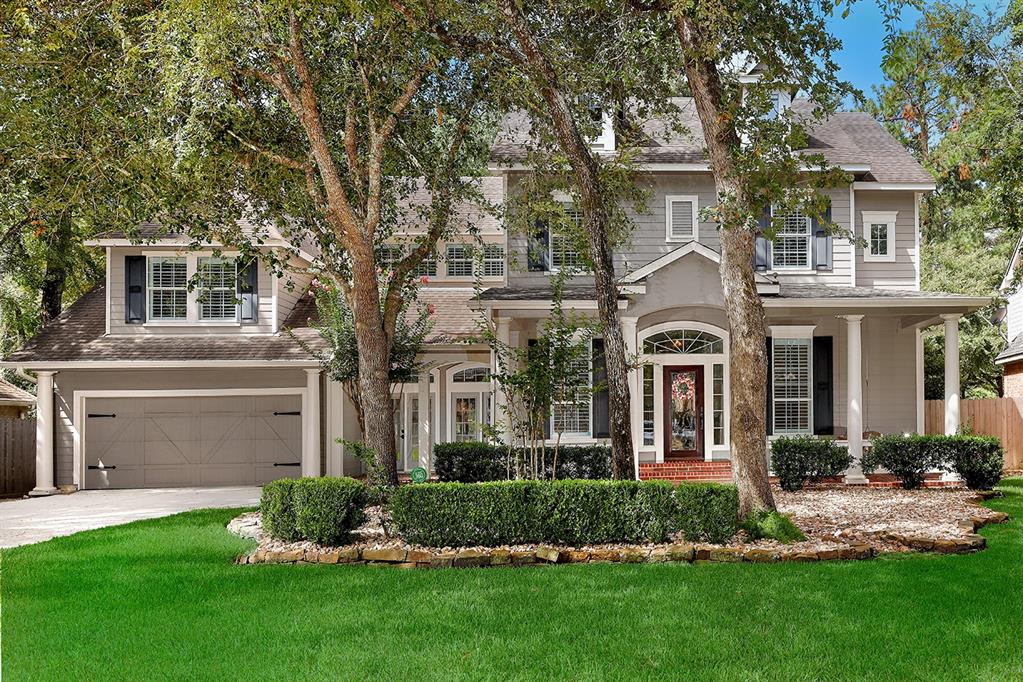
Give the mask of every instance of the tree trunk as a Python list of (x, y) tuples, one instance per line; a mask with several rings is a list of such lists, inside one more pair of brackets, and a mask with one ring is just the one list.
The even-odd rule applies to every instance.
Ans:
[(44, 325), (61, 314), (63, 298), (67, 277), (67, 266), (71, 244), (70, 226), (58, 221), (46, 234), (44, 240), (47, 248), (45, 273), (41, 289), (41, 320)]
[[(723, 294), (730, 330), (730, 454), (740, 501), (740, 517), (745, 518), (753, 511), (776, 509), (769, 483), (766, 449), (766, 394), (767, 362), (763, 304), (757, 292), (753, 267), (755, 236), (742, 216), (722, 216), (720, 272)], [(738, 177), (730, 154), (740, 148), (740, 139), (731, 118), (726, 113), (725, 91), (715, 61), (702, 56), (714, 52), (707, 49), (698, 27), (681, 15), (675, 19), (675, 27), (683, 52), (683, 66), (703, 129), (718, 197), (732, 197), (736, 207), (750, 207), (748, 193)]]
[(370, 476), (373, 483), (392, 487), (398, 485), (393, 408), (390, 379), (390, 351), (391, 341), (384, 329), (374, 260), (363, 255), (353, 257), (353, 269), (354, 281), (351, 290), (351, 305), (358, 348), (360, 397), (364, 423), (364, 442), (374, 453), (376, 465)]
[(548, 110), (559, 145), (569, 161), (582, 204), (582, 210), (595, 283), (598, 313), (603, 333), (609, 406), (612, 476), (616, 479), (634, 479), (636, 475), (632, 442), (628, 377), (628, 360), (618, 312), (618, 293), (611, 250), (609, 246), (611, 221), (601, 189), (598, 163), (590, 146), (580, 133), (559, 83), (558, 75), (534, 39), (525, 21), (511, 0), (502, 2), (504, 15), (531, 69), (538, 74), (539, 90)]

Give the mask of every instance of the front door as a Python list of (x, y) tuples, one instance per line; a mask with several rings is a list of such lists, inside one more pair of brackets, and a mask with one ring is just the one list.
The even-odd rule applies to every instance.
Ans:
[(704, 442), (703, 432), (704, 422), (704, 404), (703, 399), (704, 375), (702, 366), (668, 366), (664, 368), (663, 384), (664, 388), (665, 458), (702, 458)]

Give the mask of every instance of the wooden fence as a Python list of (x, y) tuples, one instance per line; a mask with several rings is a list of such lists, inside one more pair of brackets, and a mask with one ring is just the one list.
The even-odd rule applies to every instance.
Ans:
[[(1006, 451), (1005, 469), (1014, 470), (1023, 469), (1023, 398), (999, 398), (997, 399), (962, 400), (960, 404), (960, 422), (962, 426), (971, 428), (974, 433), (999, 437)], [(927, 400), (925, 404), (925, 431), (929, 434), (939, 434), (944, 432), (944, 400)]]
[(34, 419), (27, 419), (0, 417), (0, 496), (22, 495), (30, 491), (35, 485), (35, 454), (36, 424)]

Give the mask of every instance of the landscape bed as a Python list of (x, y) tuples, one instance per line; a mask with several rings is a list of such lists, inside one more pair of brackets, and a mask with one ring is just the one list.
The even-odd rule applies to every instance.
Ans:
[(259, 512), (245, 513), (228, 525), (234, 533), (257, 540), (257, 548), (238, 559), (238, 563), (388, 564), (408, 568), (430, 568), (582, 563), (735, 562), (816, 561), (838, 559), (864, 559), (887, 553), (926, 551), (951, 554), (973, 552), (985, 547), (985, 539), (974, 531), (987, 524), (1005, 522), (1008, 516), (977, 504), (985, 496), (962, 489), (918, 490), (829, 488), (825, 487), (793, 492), (775, 491), (778, 508), (808, 535), (806, 540), (786, 545), (772, 540), (749, 541), (741, 530), (725, 542), (699, 542), (676, 537), (667, 542), (582, 544), (524, 543), (493, 546), (473, 545), (434, 547), (409, 543), (384, 533), (389, 520), (379, 507), (368, 508), (366, 522), (354, 531), (350, 542), (335, 547), (306, 540), (286, 541), (273, 538), (262, 530)]

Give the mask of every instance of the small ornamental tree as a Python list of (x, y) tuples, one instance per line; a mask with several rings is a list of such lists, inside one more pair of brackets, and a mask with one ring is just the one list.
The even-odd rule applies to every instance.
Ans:
[[(550, 456), (552, 480), (557, 477), (557, 462), (565, 420), (553, 418), (555, 406), (567, 411), (584, 403), (583, 396), (591, 392), (589, 377), (590, 340), (593, 334), (591, 322), (565, 312), (562, 304), (564, 280), (568, 273), (564, 272), (552, 278), (553, 289), (551, 314), (538, 327), (538, 335), (524, 347), (515, 347), (500, 341), (489, 319), (480, 321), (480, 339), (488, 344), (497, 359), (497, 371), (491, 375), (505, 394), (494, 435), (495, 440), (506, 440), (508, 451), (508, 477), (537, 479), (543, 476)], [(548, 423), (554, 439), (553, 448), (548, 454)], [(580, 364), (585, 364), (586, 372), (579, 372)]]

